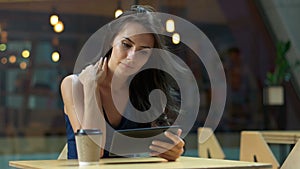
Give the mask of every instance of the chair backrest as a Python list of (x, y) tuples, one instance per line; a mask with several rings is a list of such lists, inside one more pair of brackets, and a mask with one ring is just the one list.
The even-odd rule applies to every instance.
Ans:
[(58, 155), (58, 160), (60, 160), (67, 159), (68, 148), (68, 144), (66, 143), (59, 156)]
[(289, 154), (287, 158), (284, 162), (281, 168), (282, 169), (299, 169), (300, 167), (300, 162), (299, 158), (300, 152), (300, 140), (298, 140), (291, 152)]
[(271, 163), (272, 165), (272, 169), (277, 169), (279, 168), (279, 164), (267, 143), (260, 132), (254, 131), (242, 131), (241, 135), (240, 152), (240, 160), (243, 161), (256, 162)]
[(225, 159), (225, 155), (216, 137), (215, 136), (213, 131), (209, 128), (200, 127), (199, 129), (198, 127), (198, 154), (200, 157), (207, 158), (221, 159)]

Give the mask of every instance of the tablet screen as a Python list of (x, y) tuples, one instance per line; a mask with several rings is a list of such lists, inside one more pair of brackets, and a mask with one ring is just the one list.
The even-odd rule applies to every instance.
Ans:
[(179, 129), (179, 126), (165, 126), (161, 127), (145, 128), (132, 129), (122, 130), (118, 130), (114, 132), (110, 149), (110, 156), (115, 156), (115, 154), (123, 156), (135, 154), (148, 153), (152, 151), (148, 148), (153, 140), (158, 140), (172, 143), (172, 140), (171, 140), (164, 135), (164, 132), (168, 130), (168, 131), (173, 133), (176, 134), (178, 129)]

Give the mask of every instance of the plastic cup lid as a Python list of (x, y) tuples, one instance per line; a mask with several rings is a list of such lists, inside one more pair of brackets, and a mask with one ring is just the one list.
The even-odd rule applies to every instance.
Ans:
[(102, 134), (102, 132), (98, 129), (78, 129), (76, 133), (74, 134), (77, 135), (95, 135)]

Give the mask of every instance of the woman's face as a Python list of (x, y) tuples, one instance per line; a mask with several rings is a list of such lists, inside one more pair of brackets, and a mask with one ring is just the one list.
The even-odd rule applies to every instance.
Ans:
[(114, 39), (112, 46), (113, 46), (111, 56), (108, 65), (109, 70), (119, 75), (123, 75), (127, 76), (131, 75), (135, 73), (146, 63), (149, 58), (151, 54), (151, 49), (154, 45), (154, 38), (152, 34), (147, 33), (141, 34), (136, 34), (139, 32), (147, 32), (147, 30), (141, 25), (135, 22), (131, 22), (124, 25), (124, 26)]

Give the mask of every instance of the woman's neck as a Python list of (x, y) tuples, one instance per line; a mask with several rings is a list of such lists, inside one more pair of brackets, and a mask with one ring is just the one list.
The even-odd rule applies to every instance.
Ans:
[[(114, 91), (118, 91), (124, 89), (126, 89), (128, 86), (127, 81), (128, 77), (126, 76), (118, 75), (118, 74), (113, 72), (108, 69), (107, 75), (104, 82), (103, 86), (105, 87), (109, 87), (110, 88)], [(112, 82), (113, 80), (113, 84)]]

